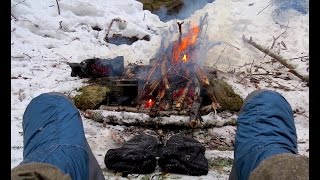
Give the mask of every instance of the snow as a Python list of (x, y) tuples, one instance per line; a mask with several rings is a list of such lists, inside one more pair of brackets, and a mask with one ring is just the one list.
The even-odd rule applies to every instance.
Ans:
[[(143, 9), (143, 5), (139, 2), (132, 0), (75, 0), (59, 0), (61, 14), (59, 16), (56, 2), (49, 0), (27, 0), (23, 1), (11, 0), (11, 13), (16, 19), (12, 18), (11, 23), (11, 168), (17, 166), (22, 160), (23, 143), (22, 130), (22, 117), (25, 109), (31, 99), (45, 92), (56, 91), (71, 96), (82, 86), (86, 84), (85, 80), (70, 76), (71, 70), (67, 62), (80, 62), (85, 59), (94, 57), (111, 58), (118, 56), (124, 56), (126, 66), (130, 63), (147, 64), (156, 54), (161, 42), (162, 34), (176, 24), (177, 20), (162, 22), (159, 17)], [(277, 7), (268, 0), (235, 0), (229, 1), (217, 0), (207, 4), (201, 9), (196, 11), (188, 18), (182, 21), (198, 23), (200, 17), (208, 13), (207, 28), (206, 33), (210, 42), (220, 42), (206, 52), (206, 57), (202, 62), (205, 66), (218, 68), (221, 72), (219, 76), (229, 83), (238, 94), (244, 98), (252, 91), (259, 88), (264, 88), (278, 91), (287, 99), (295, 113), (295, 120), (298, 138), (298, 146), (299, 154), (309, 155), (309, 87), (298, 78), (290, 73), (277, 62), (272, 62), (270, 58), (241, 39), (243, 35), (266, 47), (271, 48), (275, 38), (279, 37), (273, 47), (273, 49), (295, 66), (297, 71), (304, 75), (308, 75), (309, 37), (309, 13), (304, 15), (292, 9), (287, 10), (275, 19), (272, 14)], [(101, 167), (105, 169), (103, 160), (107, 149), (119, 147), (126, 140), (133, 136), (130, 128), (108, 125), (104, 127), (99, 123), (83, 117), (84, 129), (90, 145)], [(103, 39), (110, 23), (113, 18), (120, 18), (121, 22), (115, 22), (111, 28), (110, 34), (119, 33), (125, 36), (135, 35), (141, 38), (146, 35), (150, 35), (150, 41), (138, 41), (130, 45), (119, 45), (107, 44)], [(215, 170), (211, 170), (208, 175), (199, 177), (203, 179), (228, 179), (228, 167), (226, 171), (219, 172)], [(209, 158), (219, 156), (233, 158), (233, 151), (208, 150), (205, 155)], [(167, 178), (193, 179), (194, 177), (173, 174), (169, 174)], [(107, 179), (122, 179), (119, 176), (104, 170)], [(221, 132), (226, 137), (225, 128), (211, 130), (212, 134)], [(95, 26), (102, 28), (99, 32), (91, 28)], [(252, 75), (260, 73), (271, 73), (274, 75)], [(258, 78), (259, 82), (255, 83), (249, 79)], [(152, 131), (145, 129), (139, 129), (145, 132), (153, 133)], [(274, 76), (275, 72), (282, 73), (278, 76)]]

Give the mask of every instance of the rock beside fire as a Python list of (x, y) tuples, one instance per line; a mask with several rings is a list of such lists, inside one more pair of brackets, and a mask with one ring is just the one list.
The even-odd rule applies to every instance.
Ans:
[(90, 86), (85, 86), (80, 89), (80, 94), (76, 95), (73, 99), (77, 108), (82, 109), (80, 110), (94, 109), (98, 108), (105, 99), (106, 99), (107, 95), (107, 94), (110, 90), (108, 87), (99, 85), (88, 85)]
[(240, 109), (243, 103), (243, 98), (242, 98), (237, 94), (233, 91), (232, 87), (224, 81), (222, 79), (210, 78), (210, 82), (211, 86), (210, 86), (206, 89), (208, 92), (209, 93), (213, 93), (221, 107), (219, 110), (221, 111), (228, 110), (232, 112), (238, 112)]

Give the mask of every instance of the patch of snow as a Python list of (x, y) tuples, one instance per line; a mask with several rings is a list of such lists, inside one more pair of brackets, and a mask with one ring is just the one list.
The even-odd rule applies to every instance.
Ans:
[[(82, 86), (86, 83), (84, 79), (70, 76), (71, 72), (68, 62), (80, 62), (85, 59), (94, 57), (107, 58), (112, 58), (120, 55), (124, 57), (126, 66), (130, 63), (148, 64), (150, 59), (155, 56), (160, 46), (163, 32), (176, 25), (177, 20), (172, 20), (165, 23), (160, 21), (159, 17), (143, 9), (143, 5), (139, 2), (134, 0), (79, 0), (59, 1), (61, 14), (59, 16), (56, 1), (42, 0), (29, 0), (23, 1), (11, 0), (11, 12), (17, 19), (11, 19), (11, 168), (17, 166), (22, 160), (23, 145), (22, 126), (22, 117), (25, 109), (31, 99), (43, 93), (52, 91), (61, 92), (71, 96)], [(279, 36), (272, 50), (289, 60), (301, 74), (308, 75), (309, 37), (309, 13), (304, 15), (290, 10), (286, 14), (287, 19), (273, 19), (272, 13), (277, 7), (269, 6), (270, 0), (253, 1), (249, 0), (236, 0), (230, 1), (216, 0), (197, 11), (184, 21), (198, 23), (200, 17), (208, 13), (206, 32), (209, 42), (223, 42), (214, 46), (207, 53), (206, 58), (202, 60), (205, 66), (217, 68), (227, 74), (222, 76), (241, 97), (245, 98), (249, 93), (256, 89), (265, 88), (278, 91), (287, 99), (295, 113), (295, 120), (298, 137), (298, 146), (299, 154), (309, 155), (309, 87), (304, 85), (299, 79), (291, 74), (277, 62), (270, 63), (272, 59), (242, 40), (243, 35), (266, 47), (271, 48), (275, 38)], [(126, 128), (119, 126), (106, 126), (83, 117), (84, 128), (87, 139), (100, 165), (104, 169), (104, 156), (108, 149), (119, 147), (123, 141), (128, 140), (129, 136), (121, 137), (115, 132), (125, 132)], [(115, 23), (111, 28), (109, 34), (120, 33), (125, 36), (136, 36), (140, 38), (146, 35), (150, 35), (150, 41), (137, 41), (131, 45), (118, 45), (108, 44), (103, 40), (107, 32), (110, 21), (116, 17), (127, 22), (125, 24)], [(210, 171), (207, 176), (196, 177), (198, 179), (228, 179), (228, 172)], [(225, 156), (233, 158), (233, 151), (224, 151), (210, 150), (205, 153), (207, 157)], [(278, 78), (268, 75), (257, 76), (251, 74), (258, 73), (266, 73), (266, 70), (270, 73), (281, 72)], [(104, 170), (105, 175), (110, 179), (122, 179), (116, 175)], [(192, 177), (172, 174), (168, 178), (190, 179)], [(176, 27), (174, 32), (167, 37), (176, 37), (178, 32)], [(259, 79), (257, 83), (252, 82), (251, 78)], [(96, 25), (101, 31), (93, 30)], [(257, 68), (261, 65), (265, 70)], [(280, 79), (288, 76), (288, 80)], [(218, 133), (225, 132), (221, 128)]]

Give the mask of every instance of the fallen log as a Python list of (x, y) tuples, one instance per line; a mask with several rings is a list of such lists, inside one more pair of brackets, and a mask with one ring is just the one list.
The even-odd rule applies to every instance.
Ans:
[(248, 43), (264, 53), (268, 55), (276, 60), (283, 65), (289, 69), (289, 73), (290, 72), (301, 79), (302, 80), (308, 83), (309, 83), (309, 78), (308, 76), (304, 76), (299, 73), (295, 70), (293, 65), (289, 64), (287, 60), (281, 56), (273, 52), (269, 49), (263, 47), (255, 42), (250, 38), (251, 39), (247, 39), (244, 35), (242, 37), (244, 41)]
[[(150, 111), (150, 109), (141, 109), (133, 107), (123, 106), (113, 106), (101, 105), (99, 109), (102, 110), (112, 111), (116, 111), (120, 112), (122, 111), (138, 113), (143, 113), (148, 114)], [(189, 115), (189, 112), (185, 110), (179, 110), (181, 111), (173, 110), (169, 110), (167, 111), (158, 111), (158, 115), (161, 116), (179, 115), (185, 115), (185, 116)]]
[[(103, 110), (86, 110), (84, 113), (84, 117), (105, 124), (117, 125), (132, 126), (139, 126), (155, 128), (158, 127), (167, 127), (186, 128), (190, 128), (190, 117), (188, 116), (177, 115), (163, 116), (151, 117), (145, 113), (138, 113), (128, 112), (120, 111), (122, 112), (114, 111)], [(219, 113), (219, 115), (214, 115), (214, 113), (210, 113), (201, 117), (203, 122), (195, 128), (207, 128), (227, 126), (236, 126), (236, 115), (228, 112), (223, 113)]]

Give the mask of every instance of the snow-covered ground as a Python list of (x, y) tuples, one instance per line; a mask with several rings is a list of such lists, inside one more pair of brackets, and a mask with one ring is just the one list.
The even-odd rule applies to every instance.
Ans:
[[(161, 42), (162, 32), (177, 24), (175, 19), (163, 23), (157, 15), (143, 9), (143, 5), (139, 2), (132, 0), (60, 0), (59, 4), (61, 13), (59, 16), (56, 1), (50, 0), (11, 0), (11, 131), (11, 167), (18, 165), (22, 160), (23, 145), (22, 128), (22, 116), (27, 105), (31, 99), (42, 93), (52, 91), (61, 92), (71, 96), (77, 89), (85, 84), (85, 80), (70, 76), (71, 70), (67, 62), (80, 62), (85, 59), (94, 57), (111, 58), (118, 56), (124, 56), (126, 66), (130, 63), (147, 64), (156, 54)], [(208, 13), (208, 17), (206, 33), (211, 42), (223, 42), (207, 51), (202, 63), (206, 66), (218, 68), (221, 72), (220, 76), (232, 86), (236, 92), (244, 98), (252, 91), (259, 88), (265, 88), (277, 91), (285, 96), (295, 112), (295, 120), (298, 137), (298, 147), (299, 153), (309, 156), (309, 87), (297, 77), (289, 73), (287, 69), (241, 39), (243, 35), (266, 47), (271, 48), (287, 59), (295, 66), (298, 72), (304, 75), (308, 75), (309, 47), (309, 13), (304, 15), (294, 10), (289, 9), (278, 16), (272, 16), (276, 7), (268, 0), (217, 0), (208, 4), (183, 21), (189, 21), (197, 23), (201, 17)], [(130, 135), (122, 137), (116, 132), (126, 132), (130, 134), (128, 128), (108, 125), (104, 127), (99, 123), (83, 117), (83, 121), (86, 135), (101, 168), (106, 169), (103, 160), (107, 149), (119, 147), (122, 141), (129, 139)], [(137, 36), (141, 38), (147, 35), (151, 36), (150, 41), (141, 40), (129, 45), (119, 45), (107, 44), (103, 39), (110, 23), (113, 18), (120, 18), (123, 22), (117, 22), (112, 27), (110, 33), (120, 33), (125, 36)], [(199, 179), (227, 179), (230, 166), (221, 171), (211, 170), (208, 175), (199, 177)], [(210, 159), (217, 156), (233, 158), (233, 151), (207, 150), (206, 155)], [(167, 178), (193, 179), (193, 177), (178, 175), (166, 175)], [(111, 179), (119, 177), (105, 170), (106, 178)], [(93, 30), (96, 25), (102, 31)], [(141, 175), (137, 178), (141, 179)]]

